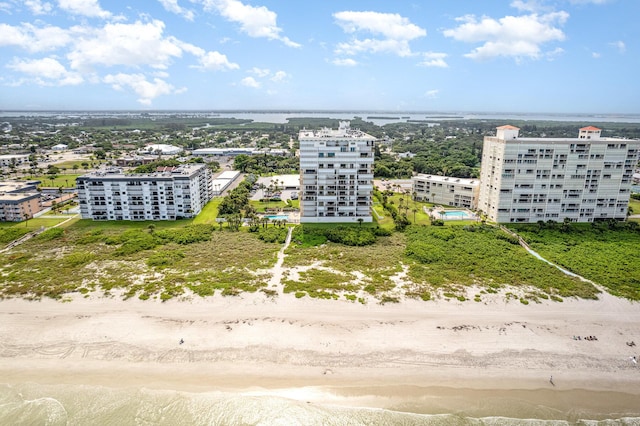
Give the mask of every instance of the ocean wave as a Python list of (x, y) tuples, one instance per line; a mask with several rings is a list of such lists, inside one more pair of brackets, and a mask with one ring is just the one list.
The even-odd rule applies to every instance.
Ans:
[(0, 424), (34, 424), (55, 426), (64, 425), (109, 424), (122, 426), (131, 425), (254, 425), (258, 426), (299, 425), (341, 425), (349, 426), (372, 425), (426, 425), (531, 426), (582, 425), (587, 426), (640, 425), (640, 417), (622, 417), (617, 419), (597, 420), (584, 419), (573, 422), (561, 419), (542, 419), (503, 417), (471, 417), (456, 413), (434, 414), (421, 414), (373, 408), (351, 407), (287, 398), (282, 396), (253, 393), (210, 392), (200, 393), (144, 389), (113, 389), (104, 387), (77, 385), (47, 385), (26, 384), (18, 386), (0, 385)]

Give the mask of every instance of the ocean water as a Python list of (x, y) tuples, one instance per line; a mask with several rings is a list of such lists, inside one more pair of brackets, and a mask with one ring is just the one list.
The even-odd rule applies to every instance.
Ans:
[[(144, 389), (114, 389), (96, 386), (23, 384), (18, 386), (0, 385), (0, 425), (119, 425), (262, 425), (266, 426), (297, 425), (476, 425), (504, 426), (509, 425), (586, 425), (591, 426), (640, 425), (640, 417), (624, 417), (601, 420), (578, 419), (568, 420), (560, 418), (544, 419), (495, 416), (471, 417), (458, 413), (434, 414), (421, 414), (383, 409), (348, 407), (338, 405), (324, 404), (279, 396), (247, 393), (216, 392), (198, 393)], [(546, 417), (554, 413), (543, 407), (529, 407)]]

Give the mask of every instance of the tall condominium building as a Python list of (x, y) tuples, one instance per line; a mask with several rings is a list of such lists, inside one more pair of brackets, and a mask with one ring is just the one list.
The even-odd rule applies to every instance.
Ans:
[(212, 197), (212, 181), (209, 169), (204, 164), (189, 164), (174, 168), (168, 167), (155, 173), (137, 174), (124, 174), (119, 168), (96, 172), (78, 177), (76, 183), (82, 219), (105, 220), (172, 220), (196, 216)]
[(637, 164), (640, 141), (601, 137), (601, 130), (592, 126), (581, 128), (577, 138), (519, 138), (519, 128), (511, 126), (497, 127), (497, 136), (484, 138), (478, 208), (486, 214), (490, 220), (501, 223), (512, 222), (562, 221), (566, 218), (576, 222), (588, 222), (611, 219), (622, 220), (626, 219), (634, 168)]
[(301, 190), (300, 201), (300, 222), (305, 223), (331, 222), (336, 223), (343, 222), (372, 221), (371, 211), (373, 188), (374, 137), (358, 130), (351, 130), (348, 122), (340, 122), (339, 129), (303, 130), (299, 132), (300, 154), (300, 186)]

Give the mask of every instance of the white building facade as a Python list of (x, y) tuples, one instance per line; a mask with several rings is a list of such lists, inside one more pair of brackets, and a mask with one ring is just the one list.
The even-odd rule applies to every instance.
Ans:
[(190, 164), (153, 173), (143, 174), (123, 174), (119, 169), (96, 172), (78, 177), (76, 183), (81, 215), (83, 219), (104, 220), (172, 220), (195, 217), (213, 196), (211, 172), (204, 164)]
[(634, 167), (637, 163), (640, 141), (601, 137), (601, 130), (592, 126), (581, 128), (577, 138), (521, 138), (517, 127), (503, 126), (497, 128), (496, 137), (484, 137), (478, 208), (491, 220), (499, 223), (512, 222), (564, 221), (566, 217), (573, 222), (591, 222), (595, 220), (626, 220)]
[(477, 209), (479, 186), (479, 180), (435, 175), (418, 174), (412, 178), (412, 191), (416, 199), (421, 201), (470, 209)]
[(351, 130), (348, 122), (340, 122), (339, 129), (303, 130), (299, 132), (300, 154), (300, 223), (332, 223), (372, 221), (371, 211), (373, 194), (373, 178), (374, 146), (376, 138), (358, 130)]

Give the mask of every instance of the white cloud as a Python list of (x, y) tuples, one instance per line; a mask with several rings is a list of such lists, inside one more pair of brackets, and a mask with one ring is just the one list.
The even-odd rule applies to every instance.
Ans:
[(559, 47), (551, 51), (547, 52), (546, 55), (547, 60), (552, 61), (556, 58), (564, 54), (565, 50)]
[(194, 17), (193, 11), (184, 8), (178, 5), (178, 0), (158, 0), (167, 11), (174, 13), (181, 16), (190, 21), (193, 21)]
[(176, 90), (172, 85), (159, 78), (155, 78), (150, 83), (143, 74), (129, 74), (119, 73), (106, 75), (103, 80), (104, 83), (109, 84), (116, 90), (124, 90), (128, 88), (134, 91), (138, 97), (138, 102), (144, 105), (150, 105), (154, 99), (162, 95), (181, 93), (186, 89)]
[(340, 66), (350, 67), (357, 66), (358, 62), (353, 59), (349, 58), (341, 59), (342, 58), (337, 58), (332, 61), (333, 65)]
[(258, 88), (262, 86), (263, 82), (259, 79), (265, 80), (267, 79), (275, 83), (279, 83), (287, 80), (290, 76), (284, 71), (277, 71), (273, 74), (269, 69), (263, 68), (254, 67), (247, 71), (248, 72), (256, 77), (248, 77), (242, 80), (240, 84), (250, 87)]
[(59, 7), (67, 12), (88, 17), (103, 18), (107, 18), (111, 17), (111, 13), (102, 9), (97, 0), (58, 0)]
[(438, 98), (439, 90), (435, 89), (431, 90), (427, 90), (429, 91), (425, 92), (424, 96), (429, 99), (436, 99)]
[(241, 80), (241, 84), (244, 86), (254, 88), (258, 88), (261, 86), (260, 84), (255, 78), (251, 77), (246, 77)]
[(37, 15), (46, 14), (52, 11), (52, 7), (51, 3), (47, 2), (43, 2), (40, 0), (25, 0), (24, 5), (30, 9), (33, 14)]
[(79, 37), (75, 43), (72, 51), (67, 55), (73, 69), (88, 70), (95, 65), (113, 66), (118, 65), (133, 66), (147, 65), (154, 68), (163, 69), (167, 68), (173, 57), (181, 57), (183, 43), (173, 38), (164, 38), (162, 34), (164, 29), (164, 23), (157, 20), (147, 23), (137, 22), (133, 24), (107, 24), (102, 28), (87, 29), (86, 33)]
[(0, 2), (0, 11), (4, 12), (8, 14), (11, 14), (11, 10), (12, 8), (11, 4), (10, 4), (6, 2)]
[(428, 67), (434, 67), (447, 68), (448, 64), (446, 63), (445, 59), (448, 55), (445, 53), (431, 52), (426, 52), (422, 54), (425, 59), (417, 65)]
[(277, 71), (270, 79), (271, 81), (276, 82), (280, 82), (284, 81), (289, 78), (289, 76), (286, 72), (282, 71)]
[(382, 40), (374, 39), (356, 40), (358, 39), (343, 43), (339, 43), (335, 51), (336, 54), (341, 55), (356, 55), (363, 52), (380, 53), (392, 53), (401, 56), (410, 56), (412, 53), (408, 41), (404, 40), (396, 40), (390, 39)]
[(408, 56), (412, 55), (409, 42), (417, 38), (426, 36), (427, 31), (412, 23), (408, 19), (397, 14), (368, 11), (361, 12), (355, 11), (342, 11), (333, 14), (338, 25), (348, 34), (353, 34), (361, 32), (368, 33), (382, 38), (353, 39), (349, 42), (339, 44), (336, 50), (336, 54), (353, 55), (363, 52), (383, 53), (383, 52), (396, 54), (400, 56)]
[(15, 59), (6, 66), (11, 69), (31, 76), (36, 84), (50, 86), (54, 85), (59, 86), (72, 85), (76, 85), (80, 84), (84, 81), (82, 77), (79, 73), (69, 71), (57, 60), (53, 58), (42, 58), (44, 59), (24, 60)]
[(230, 62), (226, 56), (216, 51), (211, 51), (206, 53), (199, 57), (200, 66), (195, 66), (197, 68), (208, 71), (229, 70), (236, 69), (240, 68), (238, 64)]
[(24, 23), (20, 26), (13, 26), (6, 24), (0, 24), (0, 46), (15, 46), (31, 52), (38, 52), (55, 50), (72, 42), (75, 28), (67, 30), (57, 27), (50, 26), (44, 27), (37, 27), (28, 23)]
[(260, 69), (262, 68), (253, 67), (253, 68), (249, 70), (249, 72), (257, 76), (262, 78), (266, 77), (270, 75), (270, 70), (268, 69)]
[(519, 16), (507, 16), (498, 20), (484, 16), (479, 20), (474, 16), (467, 16), (456, 19), (464, 23), (453, 29), (444, 30), (443, 34), (456, 40), (471, 43), (484, 43), (464, 56), (474, 59), (483, 60), (503, 56), (508, 57), (538, 59), (542, 56), (541, 51), (541, 46), (546, 43), (554, 41), (563, 41), (565, 37), (564, 33), (557, 26), (565, 23), (569, 16), (567, 12), (561, 11), (540, 15), (534, 14)]
[(298, 43), (291, 41), (288, 37), (281, 35), (282, 29), (277, 26), (277, 14), (264, 6), (258, 7), (244, 4), (238, 0), (203, 0), (205, 10), (215, 10), (226, 19), (239, 24), (241, 31), (251, 37), (258, 38), (266, 38), (270, 40), (278, 40), (291, 47), (301, 47)]
[(337, 22), (343, 29), (346, 33), (354, 33), (359, 31), (363, 31), (383, 35), (385, 38), (394, 39), (410, 40), (427, 35), (425, 30), (411, 23), (408, 19), (397, 14), (375, 12), (371, 11), (358, 12), (354, 11), (343, 11), (338, 12), (333, 15)]
[(598, 52), (592, 52), (591, 56), (595, 59), (599, 59), (601, 56), (602, 55)]
[(608, 44), (617, 49), (620, 54), (621, 52), (621, 54), (626, 52), (626, 46), (624, 42), (619, 40)]

